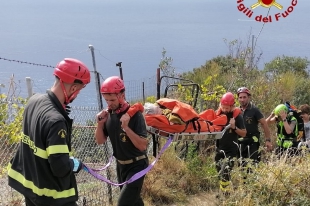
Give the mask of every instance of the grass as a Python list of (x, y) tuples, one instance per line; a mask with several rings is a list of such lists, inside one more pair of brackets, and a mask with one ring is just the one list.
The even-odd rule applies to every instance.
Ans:
[[(142, 195), (146, 206), (216, 206), (297, 206), (310, 205), (310, 191), (308, 188), (310, 184), (310, 154), (304, 150), (303, 156), (297, 156), (290, 158), (283, 156), (279, 159), (273, 154), (269, 153), (264, 153), (263, 159), (258, 166), (252, 169), (252, 173), (246, 174), (236, 163), (232, 173), (232, 181), (233, 189), (228, 197), (217, 199), (215, 197), (218, 192), (218, 179), (214, 161), (214, 152), (210, 151), (202, 153), (197, 153), (195, 145), (190, 145), (185, 156), (183, 152), (180, 159), (180, 153), (176, 152), (174, 145), (171, 145), (165, 152), (155, 166), (146, 176), (142, 192)], [(108, 195), (101, 195), (107, 193), (107, 186), (101, 182), (93, 181), (89, 182), (88, 178), (92, 180), (91, 177), (82, 173), (78, 175), (83, 177), (78, 184), (80, 193), (80, 200), (81, 206), (85, 196), (87, 205), (108, 205)], [(1, 205), (18, 205), (24, 200), (18, 193), (13, 191)], [(118, 187), (113, 187), (113, 202), (116, 203), (118, 191)], [(247, 178), (244, 180), (245, 174)]]
[[(309, 154), (304, 154), (306, 155), (289, 158), (284, 156), (279, 159), (274, 156), (276, 155), (271, 155), (269, 161), (265, 163), (261, 163), (258, 167), (254, 169), (252, 173), (247, 175), (246, 184), (238, 184), (231, 196), (224, 201), (223, 200), (223, 205), (266, 205), (270, 206), (277, 205), (310, 205), (310, 191), (307, 189), (310, 183)], [(233, 173), (237, 173), (241, 169), (237, 168)]]
[[(258, 166), (252, 169), (252, 173), (246, 174), (243, 169), (236, 164), (232, 172), (232, 181), (233, 189), (228, 197), (217, 199), (214, 205), (237, 206), (289, 206), (310, 205), (310, 190), (308, 190), (310, 183), (310, 169), (309, 164), (310, 160), (310, 156), (308, 152), (304, 151), (303, 155), (289, 158), (283, 155), (279, 160), (274, 154), (266, 153)], [(146, 176), (142, 194), (147, 206), (171, 205), (210, 205), (207, 198), (203, 197), (213, 195), (214, 191), (218, 192), (218, 181), (217, 174), (214, 163), (214, 153), (200, 155), (190, 148), (186, 159), (180, 159), (174, 149), (174, 147), (170, 147), (163, 155), (155, 166)], [(200, 195), (202, 201), (195, 202)]]
[(205, 160), (190, 149), (188, 155), (187, 160), (180, 159), (174, 150), (172, 145), (163, 155), (155, 166), (146, 176), (142, 193), (144, 199), (151, 205), (157, 206), (162, 205), (168, 205), (177, 203), (181, 204), (187, 202), (188, 195), (192, 195), (207, 191), (215, 188), (217, 181), (216, 171), (210, 159)]

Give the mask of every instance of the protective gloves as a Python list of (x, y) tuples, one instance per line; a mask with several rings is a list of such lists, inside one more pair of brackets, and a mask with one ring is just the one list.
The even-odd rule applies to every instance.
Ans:
[(84, 166), (82, 162), (76, 158), (72, 157), (70, 157), (71, 160), (73, 164), (73, 169), (71, 170), (75, 173), (78, 173)]

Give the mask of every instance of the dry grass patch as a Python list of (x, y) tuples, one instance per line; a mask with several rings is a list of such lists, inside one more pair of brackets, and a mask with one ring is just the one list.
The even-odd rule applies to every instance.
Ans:
[(165, 205), (186, 203), (189, 195), (200, 193), (210, 189), (214, 189), (217, 179), (214, 166), (213, 166), (203, 158), (199, 156), (190, 150), (189, 151), (187, 160), (185, 161), (179, 158), (175, 151), (173, 146), (167, 149), (167, 150), (156, 164), (155, 166), (146, 176), (142, 193), (144, 198), (152, 205)]

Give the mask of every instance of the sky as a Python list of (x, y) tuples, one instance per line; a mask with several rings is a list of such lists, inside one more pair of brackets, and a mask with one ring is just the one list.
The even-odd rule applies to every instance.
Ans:
[[(164, 1), (152, 0), (90, 0), (86, 1), (70, 0), (59, 1), (45, 0), (36, 0), (20, 1), (13, 0), (2, 2), (0, 10), (0, 38), (0, 58), (48, 65), (52, 67), (37, 66), (0, 59), (0, 83), (6, 83), (10, 76), (14, 73), (16, 80), (23, 82), (26, 76), (31, 76), (36, 86), (42, 91), (51, 85), (54, 79), (52, 75), (53, 68), (62, 58), (71, 57), (80, 59), (92, 70), (94, 69), (89, 45), (93, 45), (95, 52), (96, 69), (101, 73), (103, 79), (113, 75), (120, 75), (116, 62), (122, 62), (124, 78), (127, 81), (133, 81), (157, 75), (156, 70), (161, 60), (163, 48), (167, 51), (166, 55), (173, 59), (172, 65), (178, 73), (186, 72), (205, 64), (206, 61), (219, 55), (227, 55), (229, 50), (223, 39), (230, 41), (237, 39), (246, 45), (250, 33), (256, 37), (256, 53), (263, 53), (259, 66), (263, 69), (263, 65), (279, 55), (310, 57), (310, 37), (309, 1), (299, 1), (288, 17), (275, 20), (275, 14), (284, 11), (291, 5), (292, 1), (276, 0), (283, 6), (283, 10), (271, 6), (269, 13), (267, 8), (259, 7), (253, 10), (252, 18), (248, 17), (236, 8), (242, 4), (248, 8), (258, 1), (252, 0), (235, 1), (219, 0), (168, 0)], [(266, 16), (268, 12), (273, 21), (268, 23), (256, 22), (254, 17), (259, 15)]]

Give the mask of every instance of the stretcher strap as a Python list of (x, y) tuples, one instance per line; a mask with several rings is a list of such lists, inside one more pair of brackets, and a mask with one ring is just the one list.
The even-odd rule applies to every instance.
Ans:
[(172, 143), (173, 137), (172, 135), (171, 135), (155, 159), (148, 167), (141, 171), (135, 174), (129, 179), (126, 181), (122, 183), (116, 183), (111, 181), (105, 177), (97, 173), (96, 171), (101, 171), (105, 169), (110, 165), (113, 158), (113, 155), (110, 159), (108, 164), (102, 168), (100, 169), (93, 169), (85, 165), (84, 166), (84, 170), (86, 171), (99, 180), (115, 186), (118, 186), (131, 183), (145, 175), (146, 173), (150, 171), (163, 153), (170, 145)]
[[(112, 161), (114, 158), (112, 155), (109, 159), (109, 162), (103, 167), (98, 169), (94, 168), (91, 168), (93, 171), (100, 171), (104, 170), (110, 166), (112, 162)], [(86, 167), (86, 165), (83, 166), (86, 168), (90, 168), (90, 167)], [(85, 171), (87, 171), (86, 169)]]

